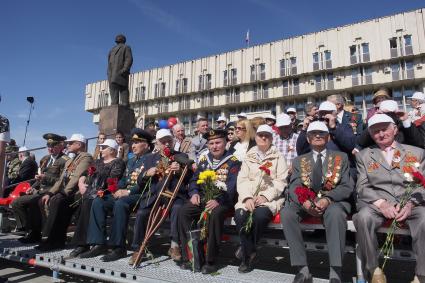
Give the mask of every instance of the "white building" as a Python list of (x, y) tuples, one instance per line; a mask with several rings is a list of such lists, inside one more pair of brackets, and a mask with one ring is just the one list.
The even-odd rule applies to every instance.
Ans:
[[(299, 116), (303, 117), (303, 109), (306, 102), (319, 102), (325, 100), (328, 95), (338, 93), (344, 94), (347, 99), (364, 111), (372, 106), (372, 93), (382, 85), (391, 89), (395, 100), (403, 107), (407, 108), (406, 99), (416, 90), (425, 91), (425, 8), (374, 19), (250, 47), (134, 73), (130, 75), (130, 103), (141, 123), (176, 115), (185, 126), (187, 131), (192, 130), (198, 116), (208, 117), (213, 123), (220, 114), (229, 118), (238, 112), (280, 113), (290, 106), (296, 107)], [(88, 84), (85, 91), (85, 110), (93, 113), (93, 122), (98, 123), (100, 109), (110, 103), (108, 82), (105, 80)]]

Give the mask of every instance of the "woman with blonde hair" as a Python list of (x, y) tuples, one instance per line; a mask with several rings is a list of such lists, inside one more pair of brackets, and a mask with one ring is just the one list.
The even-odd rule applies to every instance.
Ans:
[(230, 146), (230, 151), (233, 151), (233, 155), (239, 159), (237, 160), (243, 161), (248, 150), (255, 146), (255, 131), (250, 121), (246, 119), (244, 119), (237, 122), (235, 129), (235, 133), (238, 141), (234, 141)]
[(262, 117), (255, 117), (249, 120), (251, 124), (255, 131), (257, 130), (260, 125), (266, 124), (266, 119)]

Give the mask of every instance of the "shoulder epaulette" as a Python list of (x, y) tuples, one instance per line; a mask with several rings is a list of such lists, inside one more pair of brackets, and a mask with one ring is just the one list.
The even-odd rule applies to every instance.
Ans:
[(64, 155), (61, 156), (61, 158), (62, 158), (66, 161), (67, 161), (71, 158), (69, 156), (64, 154)]
[(236, 156), (232, 156), (230, 160), (235, 162), (238, 161), (239, 161), (237, 157)]

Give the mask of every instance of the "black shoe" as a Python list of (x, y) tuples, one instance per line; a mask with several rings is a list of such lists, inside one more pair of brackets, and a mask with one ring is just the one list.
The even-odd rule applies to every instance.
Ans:
[(18, 241), (24, 244), (32, 244), (37, 243), (41, 241), (41, 235), (39, 233), (29, 232), (31, 233), (27, 233), (24, 237), (19, 238)]
[(179, 265), (181, 269), (186, 270), (192, 270), (192, 263), (189, 261), (184, 261), (179, 264)]
[(244, 262), (242, 262), (240, 266), (238, 268), (238, 272), (241, 273), (247, 273), (252, 271), (253, 270), (252, 266), (251, 266)]
[(96, 257), (100, 255), (105, 254), (107, 251), (107, 249), (105, 245), (96, 245), (91, 248), (91, 249), (86, 252), (80, 254), (79, 257), (80, 258), (91, 258)]
[(100, 258), (101, 261), (106, 262), (116, 261), (117, 260), (123, 258), (127, 256), (127, 251), (123, 248), (119, 247), (121, 248), (114, 248), (112, 251)]
[(9, 282), (7, 278), (3, 277), (0, 277), (0, 283), (5, 283)]
[(90, 250), (89, 246), (79, 246), (72, 251), (71, 252), (67, 258), (69, 259), (78, 257), (81, 254), (86, 252)]
[(64, 243), (54, 242), (44, 242), (34, 248), (38, 250), (41, 252), (47, 252), (55, 250), (62, 249), (66, 246), (65, 245)]
[(307, 277), (302, 273), (298, 273), (295, 277), (293, 281), (293, 283), (312, 283), (313, 281), (312, 276), (310, 273)]
[(218, 271), (217, 267), (213, 264), (208, 264), (208, 263), (204, 265), (201, 270), (202, 274), (210, 274)]

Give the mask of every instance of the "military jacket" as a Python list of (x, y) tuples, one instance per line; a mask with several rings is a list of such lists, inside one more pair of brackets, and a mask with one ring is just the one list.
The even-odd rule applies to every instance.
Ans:
[(138, 157), (139, 156), (134, 156), (130, 159), (127, 162), (125, 173), (123, 177), (119, 182), (118, 187), (119, 185), (119, 189), (125, 189), (130, 190), (130, 194), (137, 194), (139, 190), (137, 184), (137, 179), (140, 173), (143, 169), (143, 165), (148, 154), (148, 153)]
[(49, 190), (55, 183), (59, 178), (64, 168), (66, 162), (70, 159), (66, 154), (60, 153), (56, 158), (54, 162), (49, 162), (51, 158), (51, 155), (47, 155), (43, 157), (40, 161), (40, 167), (41, 173), (45, 175), (45, 176), (41, 181), (37, 181), (32, 187), (42, 190)]
[(20, 168), (21, 162), (18, 157), (9, 162), (7, 176), (9, 180), (9, 183), (13, 183), (14, 180), (18, 177)]

